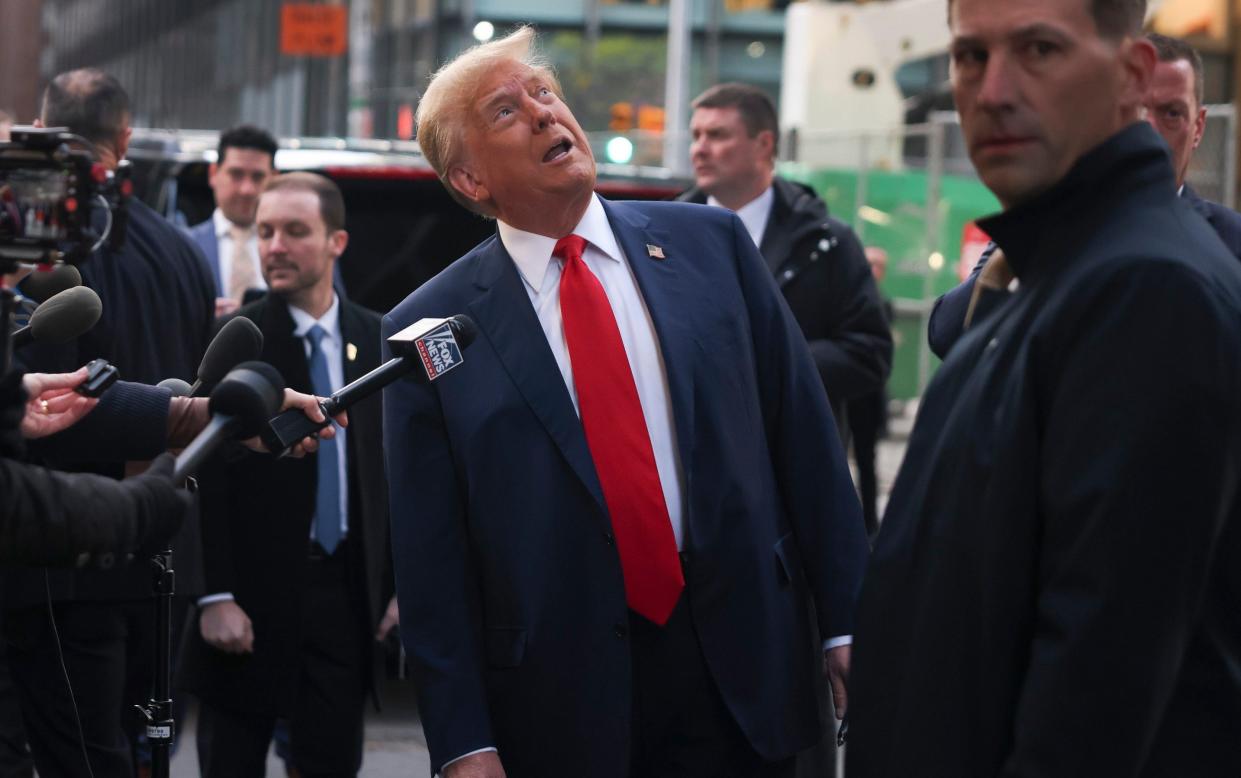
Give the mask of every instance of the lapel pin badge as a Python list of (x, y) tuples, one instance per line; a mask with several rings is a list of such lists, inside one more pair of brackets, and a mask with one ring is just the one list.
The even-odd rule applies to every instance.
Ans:
[(646, 244), (646, 248), (650, 257), (658, 260), (662, 260), (666, 259), (664, 252), (662, 247), (650, 244)]
[(357, 347), (352, 343), (346, 343), (346, 356), (348, 361), (352, 362), (356, 361), (358, 353)]

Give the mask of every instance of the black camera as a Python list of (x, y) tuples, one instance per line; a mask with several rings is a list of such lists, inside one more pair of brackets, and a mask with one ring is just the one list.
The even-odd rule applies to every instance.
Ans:
[(40, 264), (63, 263), (78, 264), (86, 259), (105, 242), (118, 249), (124, 239), (132, 184), (128, 163), (122, 162), (114, 173), (95, 160), (90, 142), (61, 128), (13, 127), (10, 142), (0, 144), (0, 272), (10, 272), (19, 263)]

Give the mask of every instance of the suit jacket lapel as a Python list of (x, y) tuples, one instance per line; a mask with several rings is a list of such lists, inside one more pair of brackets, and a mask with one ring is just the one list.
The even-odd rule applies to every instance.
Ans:
[(792, 236), (785, 225), (791, 213), (791, 205), (784, 199), (780, 186), (774, 186), (772, 207), (761, 242), (760, 251), (774, 275), (781, 270), (781, 266), (791, 259), (792, 243)]
[[(378, 342), (367, 332), (357, 311), (352, 304), (338, 295), (340, 302), (340, 326), (343, 342), (342, 354), (344, 383), (349, 384), (365, 375), (364, 365), (375, 365), (379, 363)], [(355, 349), (355, 358), (351, 360), (348, 355)]]
[[(612, 203), (601, 199), (614, 232), (631, 266), (655, 328), (668, 381), (679, 456), (688, 491), (694, 451), (694, 408), (693, 361), (700, 348), (686, 317), (678, 314), (695, 295), (686, 285), (677, 269), (679, 263), (685, 261), (683, 240), (679, 245), (670, 234), (650, 228), (648, 217), (624, 203)], [(660, 259), (651, 256), (648, 246), (661, 247), (664, 257)], [(692, 501), (685, 499), (687, 509)]]
[(481, 250), (475, 282), (482, 292), (469, 305), (481, 332), (492, 345), (506, 371), (531, 409), (553, 439), (571, 468), (605, 511), (606, 505), (580, 421), (574, 410), (571, 398), (516, 267), (499, 239), (495, 236), (488, 247)]
[(295, 325), (284, 300), (270, 293), (266, 298), (258, 324), (264, 335), (263, 359), (279, 370), (289, 388), (306, 393), (312, 392), (308, 365), (303, 341), (293, 336)]

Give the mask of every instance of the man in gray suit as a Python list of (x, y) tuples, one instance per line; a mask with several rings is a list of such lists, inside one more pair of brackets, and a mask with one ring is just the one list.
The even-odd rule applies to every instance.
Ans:
[(216, 316), (227, 315), (238, 309), (247, 291), (266, 288), (260, 269), (254, 225), (259, 194), (275, 172), (274, 163), (277, 143), (269, 133), (254, 126), (242, 125), (225, 131), (220, 136), (217, 159), (209, 168), (209, 181), (217, 206), (211, 218), (190, 229), (191, 236), (202, 250), (213, 270), (217, 285)]

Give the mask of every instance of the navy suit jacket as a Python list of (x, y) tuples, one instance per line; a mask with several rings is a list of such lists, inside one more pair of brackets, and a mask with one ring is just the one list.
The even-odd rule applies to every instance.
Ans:
[[(628, 616), (621, 570), (602, 493), (579, 419), (518, 272), (498, 237), (490, 238), (426, 284), (384, 317), (384, 338), (421, 318), (465, 313), (481, 331), (461, 365), (430, 386), (405, 378), (385, 390), (385, 433), (396, 573), (403, 639), (414, 668), (433, 769), (473, 750), (496, 745), (509, 776), (628, 778), (631, 677)], [(729, 708), (756, 750), (768, 758), (788, 757), (820, 737), (813, 680), (822, 665), (817, 638), (852, 633), (854, 603), (867, 549), (860, 509), (820, 378), (801, 334), (758, 251), (735, 215), (725, 210), (679, 203), (603, 203), (649, 310), (665, 364), (684, 486), (684, 561), (690, 612), (712, 675)], [(817, 605), (817, 631), (809, 621), (809, 598)], [(647, 245), (662, 247), (665, 259), (652, 258)]]
[(217, 297), (221, 294), (222, 285), (219, 260), (218, 241), (215, 233), (214, 222), (212, 218), (208, 218), (207, 220), (188, 229), (188, 234), (194, 242), (201, 250), (206, 259), (216, 283)]
[(1223, 205), (1202, 198), (1186, 183), (1181, 197), (1196, 211), (1205, 218), (1225, 245), (1234, 256), (1241, 260), (1241, 214)]

